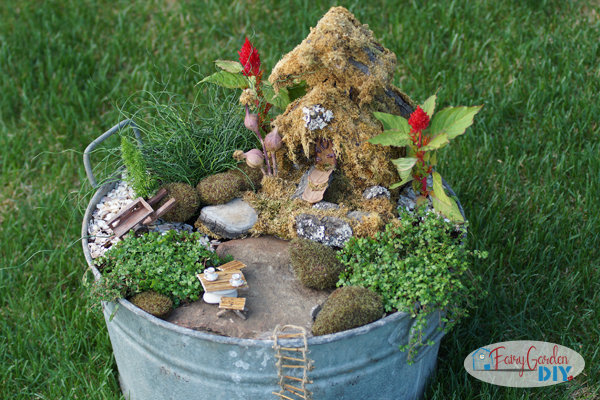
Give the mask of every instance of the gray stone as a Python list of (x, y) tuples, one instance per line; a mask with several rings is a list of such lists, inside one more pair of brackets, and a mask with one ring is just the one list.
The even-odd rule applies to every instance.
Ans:
[[(416, 194), (412, 188), (412, 184), (409, 184), (404, 187), (400, 193), (398, 201), (398, 206), (412, 213), (416, 207), (416, 200), (420, 195)], [(427, 185), (432, 188), (433, 185), (433, 180), (430, 174), (427, 180)], [(428, 201), (427, 210), (433, 210), (432, 200), (428, 197)]]
[(362, 197), (366, 200), (371, 200), (369, 199), (384, 197), (389, 199), (390, 198), (390, 194), (389, 190), (381, 186), (372, 186), (364, 191)]
[[(302, 198), (304, 191), (308, 185), (308, 177), (316, 167), (314, 165), (306, 172), (305, 172), (301, 178), (295, 193), (291, 196), (291, 199), (300, 198)], [(333, 180), (333, 175), (332, 173), (329, 177), (329, 184), (330, 186)]]
[(363, 217), (366, 217), (370, 215), (372, 213), (361, 211), (352, 211), (347, 213), (347, 217), (355, 220), (359, 222), (362, 222)]
[(258, 216), (254, 209), (240, 198), (236, 198), (228, 203), (214, 206), (209, 206), (202, 208), (201, 213), (198, 219), (213, 232), (225, 238), (232, 239), (240, 237), (246, 234), (258, 220)]
[(324, 201), (321, 201), (315, 204), (314, 204), (312, 208), (322, 210), (332, 210), (332, 209), (336, 210), (340, 208), (338, 204), (333, 203)]
[(311, 240), (332, 247), (343, 247), (345, 243), (349, 240), (353, 233), (350, 225), (340, 218), (328, 216), (320, 218), (314, 215), (308, 214), (301, 214), (296, 217), (297, 233), (299, 237)]

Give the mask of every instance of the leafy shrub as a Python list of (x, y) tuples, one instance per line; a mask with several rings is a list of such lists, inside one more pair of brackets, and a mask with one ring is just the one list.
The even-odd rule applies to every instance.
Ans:
[(343, 270), (343, 266), (336, 257), (336, 252), (328, 246), (305, 239), (296, 238), (290, 242), (290, 257), (293, 268), (296, 275), (302, 284), (307, 287), (317, 289), (328, 289), (335, 288), (339, 275)]
[(146, 291), (152, 290), (170, 297), (176, 307), (183, 300), (198, 300), (202, 287), (196, 275), (208, 267), (216, 267), (226, 262), (199, 242), (200, 234), (196, 232), (192, 234), (184, 232), (168, 231), (164, 236), (156, 232), (152, 232), (139, 237), (130, 235), (110, 248), (103, 257), (94, 260), (102, 274), (102, 279), (92, 285), (91, 295), (97, 301), (112, 301)]
[(375, 293), (362, 287), (356, 286), (349, 286), (339, 288), (330, 295), (319, 313), (313, 326), (312, 331), (315, 336), (329, 334), (359, 327), (375, 321), (381, 318), (383, 314), (383, 307), (381, 297)]
[[(457, 230), (454, 225), (432, 213), (427, 214), (422, 206), (413, 216), (404, 210), (400, 215), (400, 220), (387, 225), (384, 232), (378, 232), (374, 238), (351, 238), (338, 256), (347, 269), (340, 275), (338, 286), (358, 285), (368, 288), (382, 296), (385, 310), (389, 312), (396, 310), (410, 313), (412, 317), (418, 317), (414, 328), (422, 332), (426, 325), (425, 317), (437, 309), (443, 312), (446, 331), (450, 329), (462, 318), (468, 315), (468, 309), (474, 306), (474, 302), (482, 293), (479, 286), (480, 278), (475, 278), (469, 269), (471, 256), (482, 258), (488, 257), (486, 252), (469, 252), (464, 242), (467, 223)], [(409, 350), (408, 358), (411, 359), (415, 346), (420, 345), (420, 335), (413, 335), (413, 339), (402, 351)]]

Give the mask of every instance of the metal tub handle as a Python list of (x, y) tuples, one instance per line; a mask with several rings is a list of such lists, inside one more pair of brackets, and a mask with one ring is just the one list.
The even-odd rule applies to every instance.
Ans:
[(90, 143), (85, 150), (83, 156), (84, 165), (87, 177), (90, 183), (93, 188), (97, 188), (98, 185), (95, 178), (91, 164), (90, 159), (90, 154), (98, 145), (111, 136), (115, 133), (128, 126), (131, 125), (137, 140), (140, 145), (142, 142), (141, 135), (137, 126), (132, 119), (127, 119), (117, 124)]

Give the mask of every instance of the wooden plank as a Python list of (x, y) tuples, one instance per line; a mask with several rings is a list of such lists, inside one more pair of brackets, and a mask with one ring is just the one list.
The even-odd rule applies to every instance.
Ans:
[(228, 309), (244, 311), (246, 300), (246, 298), (223, 297), (221, 297), (219, 307), (221, 309)]
[(272, 392), (272, 394), (274, 394), (284, 399), (289, 400), (296, 400), (294, 399), (293, 399), (284, 395), (280, 394), (276, 392)]
[[(159, 218), (163, 215), (169, 211), (175, 206), (177, 201), (175, 198), (171, 198), (164, 204), (158, 209), (156, 210), (155, 215), (150, 216), (155, 218), (153, 219)], [(144, 222), (144, 224), (148, 224), (150, 222)], [(154, 221), (149, 221), (152, 222)]]
[[(284, 379), (285, 378), (297, 381), (303, 382), (303, 379), (295, 377), (291, 377), (291, 376), (284, 375)], [(307, 383), (309, 384), (313, 383), (313, 381), (308, 380)]]
[(217, 270), (224, 271), (233, 270), (233, 269), (237, 270), (241, 270), (241, 269), (246, 267), (246, 265), (239, 261), (234, 260), (228, 263), (222, 265), (218, 267), (216, 267)]
[(309, 360), (305, 359), (302, 359), (290, 357), (278, 355), (275, 355), (276, 358), (279, 358), (289, 360), (303, 362), (305, 363)]
[(302, 348), (289, 348), (281, 347), (280, 350), (284, 351), (288, 351), (303, 352), (307, 351), (306, 349)]
[(236, 287), (232, 286), (229, 282), (233, 274), (237, 273), (241, 275), (242, 280), (247, 282), (243, 274), (240, 270), (231, 270), (227, 271), (215, 271), (218, 275), (218, 279), (215, 281), (208, 281), (204, 278), (204, 274), (196, 274), (201, 283), (203, 287), (204, 291), (209, 292), (220, 291), (224, 290), (237, 289), (246, 289), (249, 287), (246, 283), (240, 287)]
[(166, 189), (164, 188), (162, 188), (162, 189), (158, 191), (156, 195), (151, 198), (147, 200), (147, 203), (152, 206), (153, 205), (162, 199), (167, 193)]
[[(277, 335), (278, 340), (279, 339), (290, 338), (298, 337), (299, 336), (303, 336), (303, 333), (301, 332), (297, 332), (299, 333), (280, 334)], [(271, 335), (270, 339), (274, 340), (275, 337)]]

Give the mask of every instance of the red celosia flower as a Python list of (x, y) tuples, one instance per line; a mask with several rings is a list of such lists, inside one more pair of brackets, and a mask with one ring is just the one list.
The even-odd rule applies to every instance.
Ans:
[(238, 51), (239, 57), (240, 62), (244, 68), (243, 72), (242, 72), (244, 76), (257, 76), (259, 73), (260, 65), (261, 63), (259, 54), (256, 48), (255, 49), (250, 42), (246, 37), (245, 42), (240, 51)]
[(413, 132), (419, 132), (427, 128), (431, 119), (429, 117), (418, 105), (417, 108), (410, 116), (408, 122), (411, 127)]

